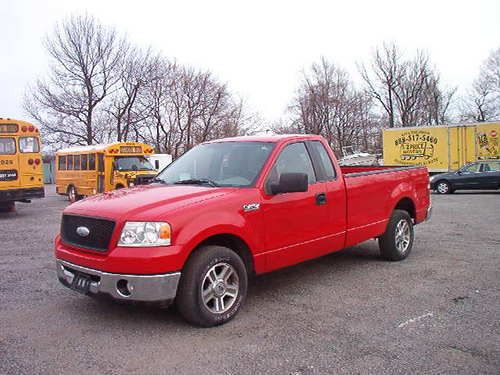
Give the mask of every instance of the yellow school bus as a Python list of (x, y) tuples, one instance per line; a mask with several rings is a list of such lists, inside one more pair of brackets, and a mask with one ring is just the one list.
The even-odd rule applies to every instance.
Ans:
[(28, 202), (33, 198), (40, 198), (44, 197), (43, 177), (43, 165), (40, 150), (40, 134), (38, 128), (28, 122), (10, 119), (0, 119), (0, 211), (13, 210), (15, 201)]
[(383, 155), (384, 165), (425, 165), (430, 172), (445, 172), (457, 170), (466, 164), (480, 160), (495, 160), (500, 159), (499, 139), (500, 135), (500, 122), (485, 122), (479, 123), (452, 125), (428, 126), (385, 129), (383, 133)]
[(110, 144), (74, 147), (61, 150), (56, 153), (56, 193), (66, 195), (71, 202), (76, 201), (83, 197), (122, 188), (148, 183), (154, 178), (157, 172), (145, 157), (154, 154), (154, 149), (146, 144), (135, 142), (118, 142)]

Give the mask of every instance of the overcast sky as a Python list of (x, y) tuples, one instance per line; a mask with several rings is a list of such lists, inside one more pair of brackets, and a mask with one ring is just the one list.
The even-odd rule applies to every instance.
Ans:
[(500, 47), (500, 1), (403, 1), (313, 1), (208, 0), (202, 1), (181, 0), (175, 1), (113, 1), (109, 0), (59, 1), (0, 0), (2, 24), (0, 36), (0, 117), (26, 118), (22, 105), (22, 99), (27, 85), (47, 72), (48, 60), (41, 43), (42, 38), (53, 30), (54, 24), (70, 15), (86, 12), (97, 17), (102, 23), (113, 26), (140, 46), (149, 46), (180, 62), (212, 71), (221, 82), (227, 82), (231, 90), (246, 101), (250, 110), (261, 113), (264, 118), (273, 121), (282, 116), (295, 91), (302, 70), (323, 56), (348, 70), (357, 81), (356, 62), (366, 61), (375, 47), (385, 41), (395, 41), (410, 54), (418, 48), (426, 50), (447, 84), (465, 89), (477, 74), (480, 65), (492, 49)]

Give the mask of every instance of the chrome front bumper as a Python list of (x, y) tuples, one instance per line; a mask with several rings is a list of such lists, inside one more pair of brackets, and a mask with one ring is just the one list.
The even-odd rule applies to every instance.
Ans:
[(116, 299), (122, 300), (152, 302), (159, 302), (170, 301), (175, 298), (181, 273), (179, 272), (156, 275), (136, 275), (109, 273), (76, 265), (59, 259), (56, 260), (57, 274), (60, 282), (70, 289), (76, 273), (80, 273), (89, 276), (91, 280), (88, 292), (90, 294), (107, 294)]

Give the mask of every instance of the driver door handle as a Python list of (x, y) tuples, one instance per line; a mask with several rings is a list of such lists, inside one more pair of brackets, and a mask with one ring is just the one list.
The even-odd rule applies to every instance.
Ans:
[(327, 198), (326, 193), (323, 192), (321, 193), (316, 194), (316, 204), (319, 205), (323, 205), (327, 203)]

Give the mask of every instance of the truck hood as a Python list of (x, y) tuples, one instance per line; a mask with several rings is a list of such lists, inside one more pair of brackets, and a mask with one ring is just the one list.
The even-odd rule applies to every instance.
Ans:
[(171, 185), (153, 184), (151, 185), (141, 185), (133, 188), (116, 190), (109, 192), (89, 197), (78, 202), (72, 204), (64, 210), (65, 214), (75, 214), (89, 216), (96, 216), (118, 220), (125, 216), (129, 220), (155, 220), (158, 216), (178, 209), (185, 206), (220, 197), (229, 193), (236, 188), (220, 188), (186, 185)]

